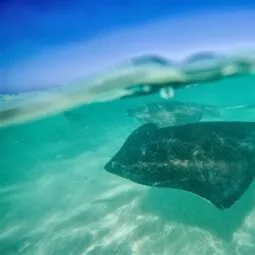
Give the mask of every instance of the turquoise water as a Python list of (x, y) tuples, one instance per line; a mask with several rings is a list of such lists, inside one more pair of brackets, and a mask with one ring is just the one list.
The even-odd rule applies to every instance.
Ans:
[[(117, 151), (131, 132), (141, 124), (126, 115), (127, 109), (151, 102), (164, 101), (157, 95), (134, 98), (117, 101), (91, 104), (52, 116), (14, 126), (0, 128), (1, 153), (0, 161), (0, 254), (54, 254), (119, 255), (144, 255), (217, 254), (234, 254), (243, 255), (255, 254), (255, 184), (253, 183), (239, 201), (229, 209), (221, 211), (205, 201), (189, 193), (178, 190), (146, 187), (107, 173), (103, 168), (105, 164)], [(228, 79), (188, 89), (180, 89), (175, 92), (174, 100), (219, 105), (247, 104), (255, 101), (255, 76)], [(232, 120), (255, 121), (255, 109), (247, 111), (238, 110), (224, 113), (220, 120)]]

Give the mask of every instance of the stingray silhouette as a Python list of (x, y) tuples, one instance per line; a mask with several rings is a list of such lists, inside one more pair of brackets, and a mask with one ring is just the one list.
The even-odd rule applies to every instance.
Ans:
[(139, 121), (143, 123), (154, 123), (161, 127), (173, 126), (199, 122), (199, 121), (203, 121), (204, 117), (208, 117), (214, 120), (221, 117), (223, 113), (229, 111), (240, 110), (248, 110), (255, 109), (255, 102), (248, 104), (229, 106), (223, 106), (207, 105), (189, 102), (169, 101), (161, 102), (150, 103), (137, 108), (132, 109), (128, 109), (127, 114), (135, 118)]
[(199, 122), (185, 125), (161, 128), (152, 123), (146, 124), (133, 131), (124, 144), (116, 154), (105, 166), (105, 170), (111, 173), (130, 180), (137, 183), (149, 186), (173, 188), (187, 191), (207, 200), (219, 209), (225, 209), (230, 207), (242, 196), (254, 179), (255, 165), (255, 122)]

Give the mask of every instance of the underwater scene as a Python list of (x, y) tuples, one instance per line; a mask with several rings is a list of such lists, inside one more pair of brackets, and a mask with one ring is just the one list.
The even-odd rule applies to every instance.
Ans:
[(1, 95), (0, 126), (1, 153), (0, 158), (0, 255), (25, 254), (60, 255), (64, 254), (103, 255), (141, 255), (222, 254), (253, 255), (255, 250), (255, 185), (253, 181), (255, 172), (255, 74), (254, 54), (223, 57), (209, 52), (194, 54), (183, 62), (173, 63), (159, 56), (144, 56), (132, 59), (113, 68), (67, 87), (5, 95)]
[(255, 247), (255, 29), (255, 0), (173, 0), (127, 1), (53, 0), (1, 0), (0, 5), (0, 255), (255, 255)]

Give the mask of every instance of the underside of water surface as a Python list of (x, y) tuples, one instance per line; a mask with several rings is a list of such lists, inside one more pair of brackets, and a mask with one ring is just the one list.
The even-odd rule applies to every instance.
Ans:
[[(226, 210), (219, 210), (203, 199), (185, 191), (163, 188), (147, 187), (110, 174), (104, 170), (104, 166), (120, 147), (132, 131), (141, 125), (135, 118), (126, 115), (129, 108), (141, 106), (146, 103), (171, 101), (190, 102), (224, 106), (254, 103), (255, 85), (255, 76), (235, 76), (231, 78), (199, 83), (196, 87), (176, 89), (173, 98), (163, 98), (157, 93), (146, 96), (133, 97), (112, 101), (91, 103), (64, 110), (51, 115), (25, 121), (16, 125), (4, 125), (0, 130), (1, 151), (0, 156), (0, 254), (46, 254), (66, 254), (107, 255), (117, 254), (130, 255), (151, 254), (156, 255), (183, 254), (255, 254), (255, 186), (254, 182), (236, 204)], [(255, 121), (255, 108), (248, 111), (237, 110), (229, 114), (222, 114), (217, 121)]]

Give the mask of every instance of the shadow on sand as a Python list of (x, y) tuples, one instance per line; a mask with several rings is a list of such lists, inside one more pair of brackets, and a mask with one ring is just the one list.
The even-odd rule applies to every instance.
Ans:
[(198, 228), (205, 230), (222, 239), (228, 242), (231, 240), (234, 233), (242, 224), (246, 217), (251, 211), (254, 205), (255, 197), (255, 183), (253, 183), (246, 192), (231, 208), (224, 210), (220, 210), (215, 207), (206, 201), (190, 193), (180, 190), (154, 188), (150, 188), (144, 199), (141, 202), (141, 207), (142, 211), (159, 216), (161, 220), (167, 223), (175, 222)]

